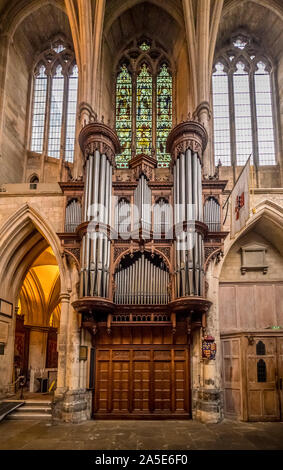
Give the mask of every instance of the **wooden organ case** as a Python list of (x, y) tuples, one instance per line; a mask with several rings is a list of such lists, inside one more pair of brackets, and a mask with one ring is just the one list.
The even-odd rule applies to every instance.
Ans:
[[(93, 417), (97, 419), (130, 418), (138, 419), (169, 418), (191, 418), (191, 393), (190, 340), (195, 331), (205, 325), (205, 318), (211, 303), (206, 299), (205, 276), (205, 242), (208, 231), (203, 214), (202, 169), (202, 154), (207, 142), (207, 133), (199, 122), (189, 120), (178, 125), (171, 131), (167, 143), (167, 151), (172, 155), (171, 168), (159, 169), (154, 155), (134, 154), (127, 170), (116, 170), (115, 165), (115, 155), (121, 151), (119, 141), (113, 129), (101, 122), (92, 122), (82, 129), (79, 140), (84, 157), (85, 170), (84, 183), (78, 181), (76, 192), (77, 200), (82, 200), (82, 221), (73, 233), (60, 234), (66, 253), (75, 258), (80, 274), (80, 293), (73, 306), (81, 314), (82, 327), (91, 332), (93, 347), (91, 371), (93, 395)], [(75, 190), (76, 183), (60, 185), (67, 196), (67, 201), (71, 200), (71, 187)], [(68, 212), (68, 223), (72, 222), (72, 205)], [(219, 252), (220, 245), (213, 250)]]

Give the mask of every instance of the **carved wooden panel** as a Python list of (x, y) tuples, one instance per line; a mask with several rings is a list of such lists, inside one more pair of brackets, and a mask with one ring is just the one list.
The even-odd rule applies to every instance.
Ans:
[[(277, 338), (256, 338), (253, 344), (248, 344), (247, 355), (247, 381), (248, 403), (248, 419), (251, 421), (273, 421), (280, 420), (280, 415), (279, 398), (277, 388)], [(258, 372), (258, 361), (264, 361), (266, 368), (266, 381), (261, 381)], [(266, 349), (266, 355), (257, 356), (256, 345), (258, 341), (262, 341), (265, 345)]]
[[(121, 328), (113, 328), (112, 341), (109, 345), (109, 336), (100, 327), (96, 355), (96, 373), (94, 399), (94, 416), (112, 419), (117, 417), (132, 418), (140, 416), (165, 417), (174, 415), (184, 418), (189, 418), (189, 353), (187, 344), (170, 344), (166, 344), (169, 340), (169, 336), (162, 334), (159, 330), (159, 341), (157, 337), (157, 328), (143, 327), (130, 329), (126, 332)], [(179, 335), (179, 340), (183, 336)]]
[(219, 308), (221, 332), (226, 332), (231, 330), (256, 329), (263, 329), (274, 326), (283, 326), (283, 283), (278, 283), (266, 282), (253, 284), (245, 283), (230, 283), (220, 284), (219, 291)]
[(241, 367), (240, 346), (241, 338), (231, 338), (222, 340), (223, 371), (224, 404), (224, 413), (226, 417), (240, 418), (242, 414), (242, 407), (241, 372)]

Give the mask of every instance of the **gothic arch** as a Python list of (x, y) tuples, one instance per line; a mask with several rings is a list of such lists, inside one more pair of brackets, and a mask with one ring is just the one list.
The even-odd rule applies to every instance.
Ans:
[(52, 0), (25, 0), (21, 2), (15, 2), (15, 4), (12, 4), (10, 8), (9, 7), (2, 23), (4, 26), (5, 33), (8, 33), (12, 38), (21, 23), (26, 18), (31, 14), (35, 12), (39, 9), (47, 5), (51, 5), (65, 12), (66, 12), (64, 0), (58, 0), (60, 1)]
[[(283, 9), (274, 0), (250, 0), (250, 1), (255, 3), (266, 8), (274, 13), (283, 21)], [(224, 6), (223, 9), (223, 16), (238, 6), (238, 0), (228, 0)]]
[[(283, 248), (283, 208), (279, 205), (267, 199), (266, 200), (260, 201), (255, 207), (256, 212), (249, 220), (247, 224), (236, 236), (233, 240), (228, 240), (225, 247), (225, 253), (221, 261), (217, 270), (220, 278), (222, 269), (226, 259), (235, 243), (252, 229), (260, 221), (267, 220), (270, 227), (270, 234), (272, 231), (271, 226), (278, 228), (281, 233), (281, 244)], [(270, 240), (272, 244), (276, 247), (272, 240)], [(282, 252), (283, 255), (283, 249)]]
[[(110, 11), (110, 7), (108, 12), (106, 12), (105, 24), (104, 28), (104, 32), (106, 35), (113, 23), (124, 13), (128, 10), (141, 3), (144, 3), (144, 0), (139, 0), (125, 1), (121, 2), (120, 0), (116, 0)], [(178, 11), (176, 3), (172, 0), (168, 2), (163, 1), (161, 6), (161, 2), (157, 0), (150, 0), (149, 2), (165, 11), (182, 27), (184, 26), (182, 14), (184, 9), (181, 9)]]
[(60, 278), (61, 282), (61, 292), (66, 292), (69, 285), (69, 280), (67, 274), (67, 269), (61, 250), (60, 241), (54, 231), (38, 212), (33, 207), (26, 203), (15, 212), (3, 225), (0, 230), (0, 283), (1, 289), (6, 290), (9, 296), (17, 296), (21, 285), (28, 269), (36, 258), (50, 245), (53, 251), (59, 267)]
[[(167, 256), (161, 251), (155, 248), (154, 249), (153, 253), (161, 257), (166, 265), (169, 271), (170, 275), (174, 274), (173, 273), (173, 270), (172, 265), (169, 260)], [(113, 265), (113, 272), (114, 274), (121, 261), (124, 258), (131, 253), (131, 250), (132, 249), (127, 249), (120, 254), (115, 261)], [(142, 251), (139, 249), (134, 249), (132, 252), (133, 253)], [(151, 248), (145, 248), (145, 250), (143, 251), (150, 252), (151, 252)]]

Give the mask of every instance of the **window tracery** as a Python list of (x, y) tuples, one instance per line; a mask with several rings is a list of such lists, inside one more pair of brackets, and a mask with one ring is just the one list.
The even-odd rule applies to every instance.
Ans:
[(216, 60), (212, 78), (213, 109), (214, 119), (214, 148), (216, 165), (221, 161), (222, 165), (244, 165), (251, 153), (255, 165), (276, 165), (276, 157), (275, 109), (273, 102), (275, 91), (273, 80), (274, 69), (270, 58), (266, 56), (259, 44), (255, 39), (245, 34), (241, 33), (233, 36), (230, 45), (222, 50)]
[(169, 167), (170, 157), (166, 152), (166, 141), (172, 127), (173, 117), (173, 80), (172, 73), (166, 53), (157, 44), (143, 38), (138, 41), (134, 41), (129, 47), (119, 62), (116, 84), (116, 130), (121, 143), (122, 153), (116, 157), (117, 168), (127, 168), (132, 155), (142, 153), (156, 156), (159, 167)]
[(31, 127), (30, 150), (37, 153), (41, 153), (57, 159), (64, 158), (67, 162), (72, 162), (74, 158), (76, 115), (78, 83), (78, 69), (75, 63), (74, 53), (63, 37), (57, 37), (52, 40), (38, 58), (34, 71)]

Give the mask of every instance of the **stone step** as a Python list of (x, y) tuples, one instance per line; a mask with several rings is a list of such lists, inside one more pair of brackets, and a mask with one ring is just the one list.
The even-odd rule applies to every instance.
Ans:
[(29, 412), (17, 411), (19, 412), (14, 412), (7, 416), (7, 419), (10, 420), (51, 420), (52, 416), (50, 411), (50, 413), (32, 412), (33, 413)]
[(45, 413), (43, 412), (51, 413), (51, 406), (41, 405), (42, 406), (32, 405), (34, 406), (28, 405), (24, 405), (26, 406), (22, 406), (19, 410), (21, 412), (29, 412), (33, 413), (36, 412), (40, 412)]
[(28, 400), (24, 400), (25, 404), (24, 406), (35, 407), (51, 407), (51, 401), (44, 401)]

